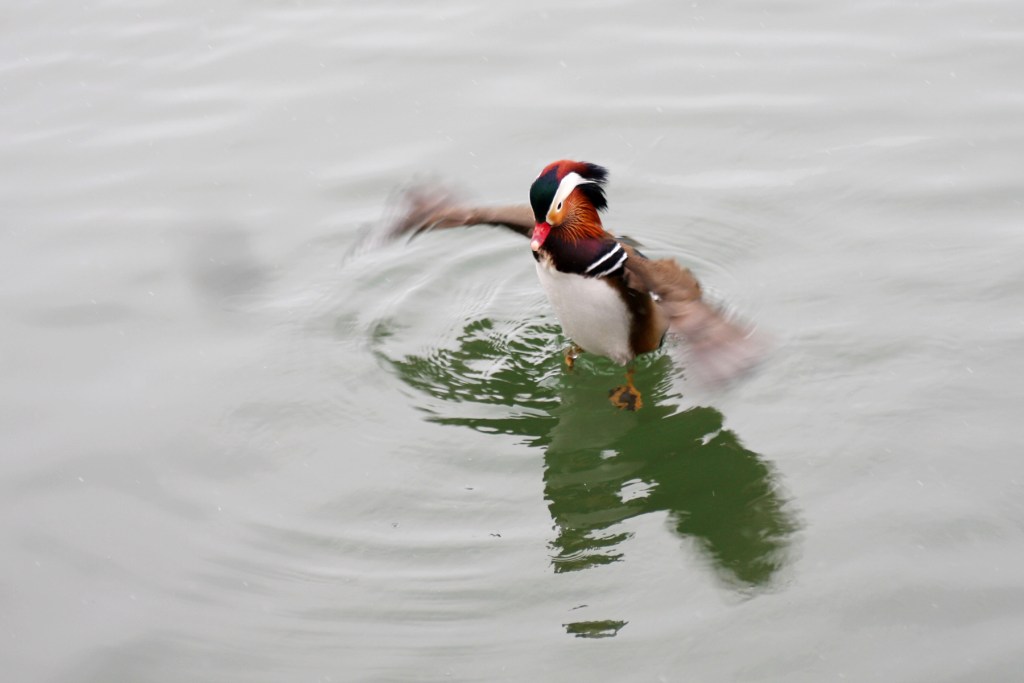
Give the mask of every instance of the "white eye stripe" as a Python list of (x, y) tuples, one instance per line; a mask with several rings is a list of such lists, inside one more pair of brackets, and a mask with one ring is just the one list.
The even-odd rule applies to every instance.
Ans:
[(572, 191), (579, 185), (594, 182), (586, 179), (575, 172), (570, 172), (562, 179), (549, 207), (549, 212), (559, 210), (557, 207), (561, 206)]

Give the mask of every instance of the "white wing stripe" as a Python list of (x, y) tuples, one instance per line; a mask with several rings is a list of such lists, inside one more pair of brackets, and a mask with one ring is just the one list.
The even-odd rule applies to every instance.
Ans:
[(621, 246), (617, 242), (614, 248), (610, 250), (602, 257), (589, 266), (584, 272), (588, 273), (597, 268), (606, 261), (613, 255), (622, 250)]
[(596, 277), (603, 277), (613, 272), (623, 265), (627, 258), (629, 254), (623, 253), (621, 258), (617, 262), (615, 265), (597, 274), (596, 273)]

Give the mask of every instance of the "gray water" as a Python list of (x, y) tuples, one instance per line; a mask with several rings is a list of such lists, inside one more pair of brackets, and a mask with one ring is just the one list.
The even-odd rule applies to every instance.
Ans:
[[(1024, 677), (1024, 513), (1020, 413), (1024, 405), (1024, 5), (1010, 0), (911, 2), (277, 2), (13, 3), (0, 26), (0, 667), (9, 681), (1017, 681)], [(523, 202), (539, 169), (564, 156), (610, 168), (608, 227), (691, 266), (715, 300), (759, 327), (773, 349), (756, 375), (725, 390), (695, 385), (671, 350), (643, 359), (636, 372), (647, 406), (635, 414), (614, 411), (605, 396), (622, 376), (608, 361), (584, 358), (570, 374), (560, 365), (564, 341), (537, 283), (524, 239), (482, 227), (371, 247), (397, 189), (420, 178), (442, 179), (482, 202)]]

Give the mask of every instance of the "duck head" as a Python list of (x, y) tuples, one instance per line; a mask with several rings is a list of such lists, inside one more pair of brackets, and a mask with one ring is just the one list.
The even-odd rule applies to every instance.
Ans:
[(603, 187), (608, 175), (606, 168), (591, 163), (566, 160), (560, 160), (545, 166), (530, 188), (530, 199), (536, 223), (531, 242), (531, 249), (538, 252), (550, 236), (555, 235), (562, 240), (574, 241), (590, 237), (601, 237), (604, 232), (598, 212), (608, 207)]

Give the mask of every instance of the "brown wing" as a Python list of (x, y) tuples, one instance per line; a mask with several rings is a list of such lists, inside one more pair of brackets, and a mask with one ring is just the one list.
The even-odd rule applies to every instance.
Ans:
[(476, 225), (493, 225), (507, 228), (525, 236), (531, 236), (535, 223), (531, 208), (527, 205), (488, 207), (473, 206), (460, 202), (451, 191), (437, 186), (418, 186), (405, 191), (401, 199), (401, 207), (387, 229), (388, 236), (393, 237), (404, 235), (414, 236), (426, 231)]
[(631, 288), (652, 293), (656, 298), (662, 313), (667, 317), (670, 331), (680, 335), (687, 342), (696, 374), (706, 381), (716, 383), (728, 381), (755, 365), (763, 354), (761, 344), (754, 339), (750, 328), (725, 318), (723, 314), (704, 301), (700, 284), (691, 272), (671, 259), (648, 260), (627, 245), (623, 245), (629, 254), (626, 264), (625, 280)]

